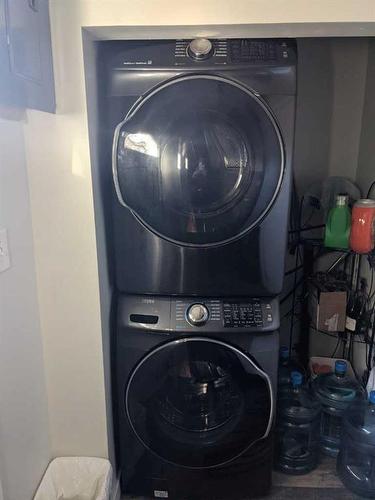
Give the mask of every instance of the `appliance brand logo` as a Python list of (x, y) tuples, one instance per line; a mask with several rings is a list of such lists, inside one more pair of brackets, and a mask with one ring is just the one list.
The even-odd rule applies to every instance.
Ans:
[(123, 65), (140, 65), (144, 66), (145, 65), (147, 66), (152, 65), (153, 61), (151, 60), (147, 60), (145, 61), (125, 61), (124, 60)]
[(150, 298), (143, 298), (142, 301), (142, 303), (149, 304), (154, 304), (155, 302), (155, 300)]

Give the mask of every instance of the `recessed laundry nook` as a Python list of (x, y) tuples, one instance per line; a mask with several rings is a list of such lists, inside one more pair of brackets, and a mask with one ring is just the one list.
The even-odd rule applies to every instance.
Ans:
[(371, 2), (275, 2), (268, 7), (254, 0), (229, 5), (223, 1), (176, 5), (168, 1), (39, 0), (24, 2), (5, 0), (0, 6), (4, 28), (0, 43), (4, 72), (0, 84), (0, 312), (0, 500), (132, 500), (139, 499), (206, 500), (375, 498), (375, 89), (375, 16)]

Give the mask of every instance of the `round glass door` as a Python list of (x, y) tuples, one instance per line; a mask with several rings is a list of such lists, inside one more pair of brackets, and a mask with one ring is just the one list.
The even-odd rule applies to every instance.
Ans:
[(211, 468), (231, 461), (246, 451), (258, 440), (268, 435), (271, 426), (273, 413), (273, 401), (271, 384), (267, 375), (243, 352), (225, 343), (213, 339), (197, 337), (190, 337), (169, 342), (162, 345), (143, 358), (132, 373), (126, 388), (124, 401), (128, 419), (133, 430), (145, 447), (167, 462), (191, 468)]
[(228, 79), (205, 75), (191, 75), (172, 80), (157, 88), (138, 101), (125, 119), (116, 129), (114, 144), (113, 169), (116, 191), (120, 202), (132, 210), (135, 216), (149, 229), (168, 240), (184, 245), (203, 246), (223, 244), (239, 237), (257, 225), (270, 208), (277, 195), (282, 179), (284, 167), (283, 144), (276, 122), (266, 104), (248, 89)]

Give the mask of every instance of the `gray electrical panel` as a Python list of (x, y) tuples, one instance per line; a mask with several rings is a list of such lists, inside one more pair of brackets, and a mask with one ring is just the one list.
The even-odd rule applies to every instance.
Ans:
[(14, 105), (51, 112), (55, 112), (55, 99), (52, 56), (49, 11), (48, 0), (0, 0), (0, 61), (2, 68), (2, 81), (0, 89), (0, 100), (2, 104)]

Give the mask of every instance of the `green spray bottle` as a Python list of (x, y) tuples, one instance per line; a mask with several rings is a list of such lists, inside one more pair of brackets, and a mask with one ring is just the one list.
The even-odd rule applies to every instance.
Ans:
[(348, 196), (344, 194), (340, 194), (336, 196), (336, 205), (329, 212), (325, 228), (324, 244), (326, 247), (341, 248), (345, 249), (349, 247), (349, 242), (351, 218), (350, 208), (348, 206)]

